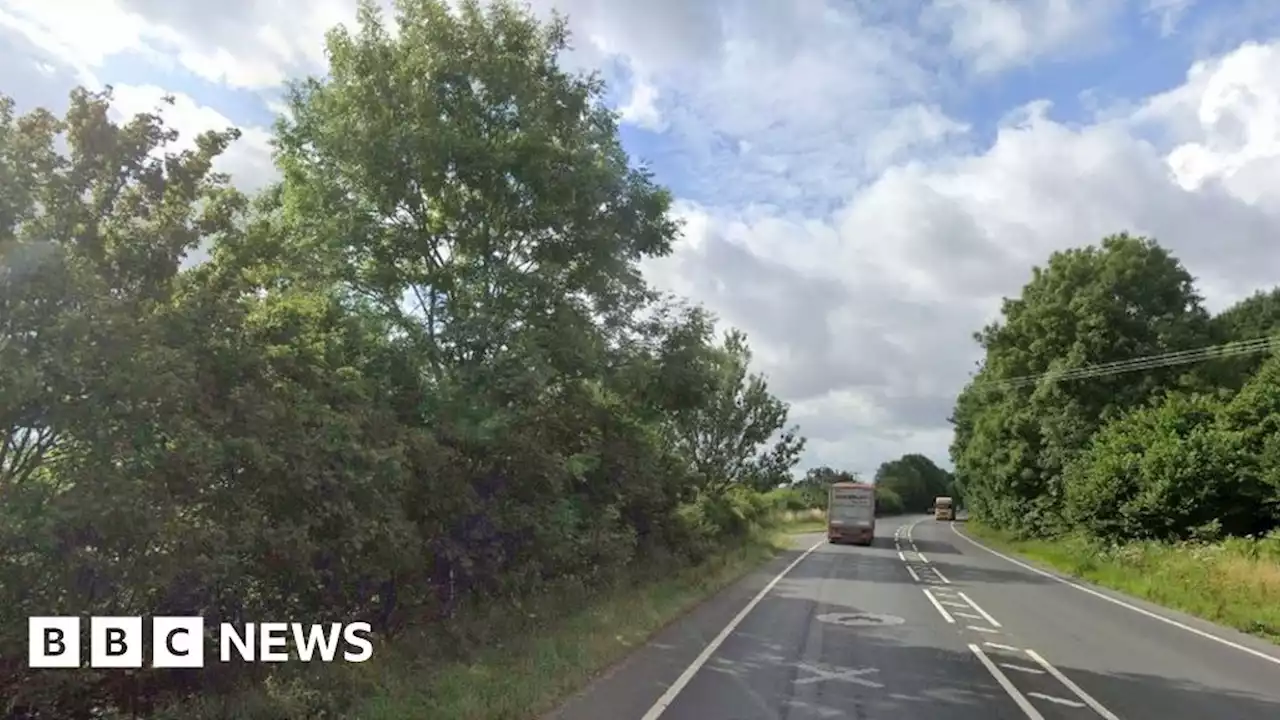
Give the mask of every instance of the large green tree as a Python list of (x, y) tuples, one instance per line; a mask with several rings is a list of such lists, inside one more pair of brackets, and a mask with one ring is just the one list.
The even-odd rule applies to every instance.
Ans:
[(979, 372), (957, 401), (952, 459), (966, 491), (966, 502), (979, 518), (1000, 526), (1035, 531), (1049, 530), (1059, 521), (1062, 504), (1062, 472), (1098, 428), (1166, 389), (1184, 384), (1185, 368), (1151, 368), (1138, 372), (1065, 379), (1054, 375), (1088, 366), (1201, 347), (1210, 342), (1209, 318), (1187, 272), (1175, 258), (1153, 240), (1122, 234), (1106, 238), (1098, 245), (1054, 253), (1045, 267), (1037, 267), (1020, 296), (1003, 301), (1001, 317), (975, 336), (986, 353)]

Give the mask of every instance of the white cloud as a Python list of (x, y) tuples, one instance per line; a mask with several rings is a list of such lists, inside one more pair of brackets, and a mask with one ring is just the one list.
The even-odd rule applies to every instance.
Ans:
[[(214, 108), (201, 105), (185, 94), (168, 92), (156, 86), (115, 86), (112, 109), (119, 120), (140, 113), (159, 111), (168, 126), (178, 131), (179, 139), (167, 149), (171, 151), (180, 151), (194, 147), (194, 140), (199, 134), (211, 130), (223, 130), (238, 126)], [(241, 136), (215, 162), (213, 170), (230, 174), (238, 186), (247, 191), (255, 191), (277, 178), (277, 171), (271, 159), (271, 133), (264, 128), (240, 126)], [(162, 104), (165, 95), (172, 95), (173, 105)]]
[(1106, 28), (1117, 13), (1123, 10), (1124, 4), (1114, 0), (948, 0), (932, 0), (925, 13), (926, 23), (949, 33), (950, 48), (953, 54), (966, 60), (978, 74), (990, 73), (1025, 64), (1043, 56), (1061, 53), (1075, 53), (1091, 49), (1107, 38)]
[[(657, 264), (654, 279), (704, 300), (728, 322), (748, 330), (754, 346), (786, 348), (763, 352), (761, 365), (787, 397), (798, 401), (795, 412), (821, 441), (832, 442), (843, 431), (849, 459), (893, 447), (945, 457), (949, 407), (978, 356), (970, 334), (995, 315), (1000, 295), (1013, 295), (1052, 251), (1088, 243), (1119, 230), (1155, 235), (1197, 274), (1212, 307), (1220, 308), (1260, 287), (1280, 284), (1280, 251), (1273, 231), (1280, 219), (1280, 152), (1275, 121), (1280, 81), (1280, 44), (1267, 47), (1246, 46), (1223, 58), (1196, 66), (1184, 87), (1155, 98), (1131, 116), (1074, 128), (1050, 120), (1042, 102), (1010, 115), (992, 146), (978, 153), (956, 154), (895, 166), (852, 195), (841, 210), (821, 220), (790, 218), (728, 208), (684, 208), (699, 218), (687, 230), (696, 240)], [(1160, 149), (1137, 131), (1158, 123), (1183, 138), (1181, 145)], [(1188, 148), (1196, 148), (1200, 182), (1194, 189), (1179, 182)], [(824, 445), (823, 458), (838, 451)]]

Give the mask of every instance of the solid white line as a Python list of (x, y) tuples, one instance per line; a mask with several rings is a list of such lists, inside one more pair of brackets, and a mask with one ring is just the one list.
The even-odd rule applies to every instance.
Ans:
[(1082, 708), (1084, 705), (1075, 701), (1067, 699), (1036, 692), (1028, 692), (1027, 695), (1032, 697), (1036, 697), (1054, 703), (1077, 708)]
[(992, 626), (998, 628), (1002, 625), (997, 621), (988, 613), (979, 606), (974, 601), (961, 591), (957, 591), (957, 595), (971, 606), (976, 611), (984, 617)]
[(777, 575), (739, 612), (703, 650), (643, 716), (640, 720), (657, 720), (718, 648), (763, 598), (792, 570), (818, 548), (827, 543), (825, 540), (817, 543), (803, 553)]
[(954, 624), (955, 620), (951, 615), (938, 601), (931, 593), (929, 588), (922, 588), (923, 591), (933, 605), (948, 623)]
[(935, 566), (931, 566), (931, 569), (944, 583), (951, 584), (951, 581), (942, 574)]
[(1064, 685), (1102, 717), (1106, 720), (1119, 720), (1119, 718), (1102, 705), (1061, 672), (1033, 650), (1027, 649), (1026, 654)]
[(1023, 712), (1029, 720), (1045, 720), (1043, 716), (1014, 685), (1004, 673), (995, 665), (977, 645), (969, 644), (969, 648), (978, 658), (1005, 691)]
[(1210, 640), (1280, 666), (1280, 658), (1226, 639), (1175, 620), (1150, 611), (1054, 574), (1040, 569), (992, 549), (962, 533), (953, 524), (952, 529), (955, 534), (977, 547), (1018, 566), (1076, 589), (1111, 603), (1209, 640)]
[(915, 582), (921, 582), (921, 579), (914, 569), (909, 565), (905, 565), (906, 568)]

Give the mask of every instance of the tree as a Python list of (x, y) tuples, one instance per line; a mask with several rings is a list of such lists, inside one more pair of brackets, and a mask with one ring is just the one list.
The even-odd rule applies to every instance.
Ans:
[[(1212, 332), (1215, 343), (1227, 343), (1251, 341), (1280, 336), (1280, 288), (1275, 288), (1270, 291), (1259, 291), (1223, 311), (1212, 319)], [(1257, 372), (1266, 359), (1266, 355), (1252, 354), (1239, 357), (1220, 358), (1208, 362), (1201, 371), (1210, 386), (1238, 390)]]
[(898, 496), (903, 508), (915, 511), (922, 511), (932, 506), (936, 497), (946, 495), (951, 491), (952, 485), (950, 474), (939, 467), (926, 457), (919, 454), (907, 454), (898, 459), (882, 463), (876, 473), (875, 482), (878, 487), (884, 487)]
[[(1045, 268), (1038, 267), (1018, 298), (1004, 299), (1001, 318), (975, 335), (986, 354), (979, 373), (958, 399), (952, 458), (966, 491), (966, 503), (979, 519), (1007, 528), (1047, 533), (1058, 522), (1062, 503), (1062, 472), (1098, 428), (1165, 390), (1187, 384), (1186, 372), (1178, 367), (1061, 381), (1045, 375), (1090, 365), (1200, 347), (1210, 343), (1209, 320), (1189, 274), (1176, 259), (1152, 240), (1123, 234), (1105, 238), (1100, 245), (1054, 253)], [(1033, 378), (1020, 386), (999, 383), (1018, 378)]]
[(750, 352), (744, 334), (735, 330), (726, 334), (723, 346), (716, 354), (718, 373), (714, 394), (706, 405), (677, 413), (675, 423), (675, 440), (689, 459), (702, 489), (715, 495), (737, 482), (761, 491), (771, 490), (787, 482), (805, 444), (795, 429), (786, 427), (788, 406), (769, 392), (767, 382), (762, 376), (749, 373)]

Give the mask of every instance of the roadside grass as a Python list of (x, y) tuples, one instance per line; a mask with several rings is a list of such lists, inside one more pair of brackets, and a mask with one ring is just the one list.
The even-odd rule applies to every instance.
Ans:
[(1280, 532), (1261, 538), (1232, 538), (1216, 543), (1179, 543), (1137, 542), (1114, 546), (1083, 536), (1070, 536), (1049, 540), (1016, 538), (1008, 534), (968, 520), (964, 530), (994, 548), (1015, 553), (1041, 565), (1107, 587), (1209, 620), (1280, 644)]
[(798, 511), (789, 510), (781, 512), (779, 516), (777, 526), (779, 530), (788, 534), (818, 533), (826, 531), (826, 512), (815, 507), (814, 509)]
[(700, 564), (665, 572), (656, 566), (644, 573), (646, 579), (618, 583), (608, 589), (566, 588), (518, 609), (509, 606), (471, 612), (464, 629), (451, 628), (455, 643), (480, 649), (451, 662), (440, 658), (457, 656), (446, 649), (438, 629), (425, 628), (377, 645), (372, 660), (358, 664), (294, 665), (299, 671), (227, 696), (210, 696), (185, 702), (158, 717), (188, 720), (292, 718), (346, 718), (350, 720), (399, 720), (422, 717), (437, 720), (530, 720), (543, 716), (676, 619), (790, 546), (789, 529), (771, 528), (717, 554)]

